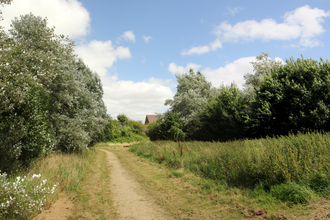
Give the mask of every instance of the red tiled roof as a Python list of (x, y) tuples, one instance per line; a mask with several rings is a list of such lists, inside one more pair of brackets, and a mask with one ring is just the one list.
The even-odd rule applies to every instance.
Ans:
[(145, 124), (146, 125), (150, 123), (150, 122), (157, 121), (158, 117), (157, 115), (146, 115)]

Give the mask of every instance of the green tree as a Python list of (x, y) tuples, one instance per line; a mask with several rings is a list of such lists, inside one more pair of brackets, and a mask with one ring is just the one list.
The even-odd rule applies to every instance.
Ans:
[(284, 64), (282, 62), (270, 59), (268, 55), (270, 53), (268, 52), (263, 52), (258, 56), (256, 57), (256, 61), (250, 63), (252, 64), (254, 69), (252, 73), (247, 73), (247, 74), (243, 76), (246, 81), (244, 85), (245, 89), (245, 92), (249, 98), (255, 95), (254, 90), (255, 92), (254, 88), (259, 89), (261, 84), (264, 80), (265, 76), (270, 76), (272, 68), (273, 69), (280, 69), (278, 68)]
[(103, 92), (101, 83), (98, 75), (85, 66), (83, 62), (73, 54), (74, 44), (70, 39), (54, 34), (54, 28), (47, 28), (47, 20), (30, 14), (15, 18), (12, 22), (12, 28), (8, 35), (1, 35), (0, 66), (0, 167), (3, 171), (15, 163), (27, 164), (34, 158), (49, 149), (59, 149), (66, 151), (84, 150), (95, 141), (105, 125), (107, 120), (106, 109), (102, 100)]
[(127, 116), (124, 114), (119, 114), (117, 117), (118, 121), (120, 122), (122, 126), (124, 126), (128, 125), (129, 120)]
[(212, 87), (211, 83), (206, 81), (205, 77), (198, 71), (196, 75), (192, 69), (190, 69), (189, 73), (181, 74), (177, 74), (176, 76), (178, 84), (177, 87), (177, 91), (173, 98), (174, 99), (167, 99), (164, 104), (170, 106), (170, 110), (176, 113), (180, 119), (182, 119), (185, 126), (189, 124), (193, 119), (202, 109), (206, 103), (215, 98), (218, 94), (217, 89)]
[(286, 61), (287, 65), (283, 65), (278, 69), (272, 69), (270, 76), (265, 77), (265, 79), (261, 84), (259, 89), (256, 89), (256, 97), (251, 107), (252, 111), (250, 115), (247, 119), (249, 130), (251, 135), (256, 137), (270, 135), (285, 135), (290, 132), (297, 133), (298, 131), (317, 130), (321, 130), (330, 131), (329, 121), (330, 115), (330, 74), (330, 65), (329, 60), (325, 61), (321, 58), (319, 62), (312, 59), (296, 59), (291, 58)]
[(242, 138), (244, 134), (244, 129), (243, 116), (245, 115), (248, 102), (247, 101), (243, 93), (235, 84), (231, 84), (231, 86), (222, 85), (220, 89), (220, 93), (218, 97), (209, 102), (198, 115), (198, 119), (200, 126), (199, 128), (193, 136), (196, 138), (206, 141), (224, 141), (238, 139)]
[(159, 140), (178, 140), (182, 141), (186, 138), (186, 134), (183, 130), (183, 122), (176, 113), (172, 112), (168, 112), (164, 114), (164, 117), (155, 122), (149, 124), (147, 130), (147, 135), (152, 141)]

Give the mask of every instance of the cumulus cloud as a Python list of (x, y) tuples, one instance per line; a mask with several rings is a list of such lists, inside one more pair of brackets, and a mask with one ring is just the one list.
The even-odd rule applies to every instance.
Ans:
[[(213, 86), (218, 87), (222, 84), (229, 85), (234, 82), (238, 87), (242, 89), (245, 82), (244, 75), (248, 73), (253, 73), (253, 67), (251, 63), (257, 60), (255, 56), (251, 56), (249, 57), (244, 57), (236, 60), (230, 63), (228, 63), (224, 66), (217, 69), (205, 68), (202, 69), (201, 65), (190, 63), (186, 65), (186, 67), (182, 66), (178, 66), (174, 63), (170, 63), (168, 70), (173, 73), (183, 73), (188, 72), (189, 69), (192, 68), (196, 71), (196, 70), (201, 69), (202, 74), (205, 76), (207, 81), (211, 82)], [(281, 58), (276, 57), (274, 60), (284, 63)]]
[(107, 68), (112, 67), (113, 63), (117, 61), (117, 59), (127, 59), (131, 58), (131, 54), (129, 48), (121, 46), (116, 47), (112, 44), (111, 40), (105, 42), (101, 41), (94, 40), (89, 43), (77, 46), (76, 45), (75, 51), (91, 69), (97, 72), (102, 77), (107, 75)]
[(14, 0), (10, 5), (6, 5), (2, 10), (4, 19), (1, 24), (6, 30), (10, 29), (11, 20), (21, 15), (28, 14), (31, 12), (35, 15), (48, 18), (49, 27), (55, 26), (55, 33), (60, 34), (68, 35), (72, 38), (78, 38), (84, 36), (88, 34), (90, 30), (90, 23), (91, 19), (89, 13), (78, 0)]
[(172, 90), (173, 86), (170, 80), (164, 80), (153, 78), (140, 82), (118, 80), (118, 74), (110, 74), (108, 69), (112, 67), (115, 62), (121, 59), (129, 59), (131, 55), (129, 48), (120, 46), (115, 47), (110, 40), (105, 42), (93, 40), (89, 44), (78, 46), (75, 51), (91, 69), (95, 71), (100, 75), (102, 84), (103, 85), (104, 95), (103, 99), (108, 110), (108, 112), (114, 119), (118, 114), (123, 113), (133, 120), (144, 120), (146, 114), (153, 114), (156, 112), (168, 107), (164, 106), (164, 101), (175, 96)]
[(162, 109), (167, 108), (164, 104), (165, 99), (173, 98), (174, 93), (168, 85), (169, 81), (165, 81), (160, 79), (151, 78), (147, 81), (141, 82), (125, 81), (117, 80), (117, 78), (109, 76), (102, 78), (103, 88), (105, 93), (104, 98), (105, 103), (109, 112), (114, 119), (117, 115), (121, 113), (125, 113), (129, 118), (136, 120), (142, 120), (144, 123), (145, 116), (148, 114), (153, 114), (158, 111)]
[(121, 40), (129, 41), (134, 42), (135, 42), (135, 36), (133, 32), (134, 31), (127, 31), (123, 33), (119, 38)]
[(173, 62), (169, 64), (168, 69), (171, 73), (176, 74), (180, 74), (189, 72), (189, 69), (193, 69), (195, 72), (199, 70), (202, 66), (197, 64), (191, 63), (189, 63), (185, 66), (187, 67), (179, 66), (178, 66)]
[(222, 48), (222, 44), (219, 39), (216, 39), (216, 40), (210, 43), (209, 45), (205, 46), (201, 46), (193, 47), (187, 51), (188, 50), (182, 50), (181, 53), (182, 56), (189, 55), (197, 54), (199, 55), (210, 52), (211, 51), (215, 51), (219, 48)]
[(153, 38), (151, 36), (147, 36), (143, 35), (143, 38), (145, 43), (149, 43), (149, 41)]
[(259, 22), (254, 20), (250, 20), (239, 22), (234, 25), (229, 24), (227, 20), (221, 23), (215, 28), (214, 32), (222, 42), (253, 41), (257, 39), (266, 41), (271, 40), (280, 40), (285, 41), (298, 40), (298, 45), (305, 47), (312, 47), (319, 46), (321, 43), (316, 37), (320, 35), (325, 31), (321, 24), (325, 21), (323, 20), (330, 15), (330, 11), (326, 12), (323, 10), (316, 8), (313, 9), (306, 5), (284, 14), (284, 22), (278, 23), (273, 19), (264, 19)]
[(222, 84), (229, 85), (233, 82), (238, 85), (239, 88), (243, 88), (243, 84), (245, 83), (244, 77), (243, 76), (248, 73), (253, 73), (253, 67), (251, 63), (249, 62), (256, 61), (255, 56), (250, 56), (252, 57), (244, 57), (236, 60), (231, 63), (226, 64), (224, 67), (220, 67), (217, 69), (206, 68), (202, 70), (203, 75), (205, 76), (207, 80), (211, 82), (213, 86), (218, 87)]

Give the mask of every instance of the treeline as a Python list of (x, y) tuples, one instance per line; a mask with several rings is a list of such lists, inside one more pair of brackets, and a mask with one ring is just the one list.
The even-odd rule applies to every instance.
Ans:
[(32, 14), (27, 14), (14, 19), (8, 34), (2, 30), (0, 34), (0, 171), (8, 171), (16, 167), (29, 164), (32, 159), (51, 151), (59, 150), (63, 152), (70, 152), (81, 151), (96, 142), (108, 120), (106, 109), (102, 99), (103, 91), (99, 76), (88, 68), (74, 53), (74, 42), (63, 35), (56, 35), (53, 28), (47, 27), (47, 19), (43, 19)]
[(125, 143), (137, 142), (142, 141), (149, 141), (149, 139), (146, 135), (145, 133), (146, 127), (141, 121), (137, 121), (130, 119), (124, 114), (120, 114), (117, 116), (117, 120), (110, 118), (107, 123), (103, 130), (98, 139), (99, 142)]
[(244, 75), (246, 82), (242, 91), (234, 83), (229, 86), (222, 85), (218, 88), (212, 87), (210, 82), (206, 81), (201, 72), (194, 73), (192, 69), (188, 73), (176, 75), (178, 83), (176, 95), (172, 99), (166, 100), (165, 104), (170, 106), (170, 110), (161, 116), (159, 120), (148, 127), (147, 134), (151, 140), (191, 140), (214, 141), (225, 141), (246, 138), (255, 138), (293, 134), (309, 131), (330, 131), (330, 62), (321, 58), (320, 61), (309, 59), (300, 58), (296, 60), (292, 58), (286, 60), (286, 64), (272, 60), (268, 57), (268, 53), (262, 53), (253, 64), (254, 72)]

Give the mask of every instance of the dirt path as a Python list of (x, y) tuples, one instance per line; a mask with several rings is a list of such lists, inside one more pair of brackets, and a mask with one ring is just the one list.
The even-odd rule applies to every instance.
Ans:
[(121, 165), (118, 159), (114, 154), (110, 152), (105, 150), (100, 150), (107, 154), (110, 166), (111, 166), (111, 184), (110, 186), (115, 206), (119, 214), (119, 219), (133, 219), (137, 220), (160, 219), (167, 219), (164, 211), (153, 202), (152, 198), (145, 193), (142, 188), (129, 174)]

